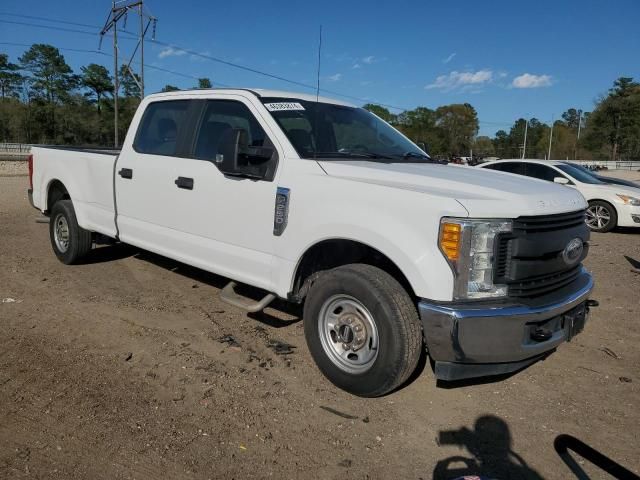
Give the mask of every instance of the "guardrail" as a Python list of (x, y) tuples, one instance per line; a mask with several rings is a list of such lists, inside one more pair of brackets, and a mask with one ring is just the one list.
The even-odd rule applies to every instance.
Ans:
[(0, 152), (5, 153), (29, 153), (31, 149), (31, 145), (27, 144), (15, 143), (0, 143)]
[(640, 170), (640, 161), (625, 161), (585, 160), (569, 160), (575, 163), (580, 164), (586, 167), (605, 167), (611, 170), (631, 170), (636, 171)]

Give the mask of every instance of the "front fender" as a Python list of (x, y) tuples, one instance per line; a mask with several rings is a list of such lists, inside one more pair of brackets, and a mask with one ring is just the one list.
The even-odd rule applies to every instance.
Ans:
[(292, 190), (288, 224), (284, 234), (276, 240), (276, 257), (280, 263), (274, 270), (278, 274), (274, 280), (279, 295), (284, 296), (292, 290), (296, 269), (305, 252), (314, 245), (326, 240), (335, 239), (352, 240), (369, 246), (387, 256), (405, 276), (418, 297), (441, 301), (452, 300), (453, 276), (451, 269), (438, 248), (438, 238), (440, 219), (445, 216), (468, 216), (466, 211), (455, 199), (436, 198), (424, 193), (368, 184), (363, 188), (355, 188), (353, 183), (340, 179), (325, 177), (329, 186), (317, 182), (300, 192)]

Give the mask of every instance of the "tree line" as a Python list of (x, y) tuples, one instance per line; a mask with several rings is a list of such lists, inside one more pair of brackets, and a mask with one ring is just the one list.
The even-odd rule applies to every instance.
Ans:
[[(592, 112), (581, 112), (569, 107), (551, 126), (535, 118), (516, 120), (508, 131), (499, 129), (494, 137), (478, 136), (479, 122), (475, 108), (470, 103), (445, 105), (434, 109), (421, 106), (395, 115), (383, 106), (372, 104), (363, 106), (400, 130), (413, 140), (424, 145), (435, 157), (469, 156), (511, 158), (525, 155), (530, 158), (548, 158), (551, 137), (551, 159), (640, 159), (640, 84), (626, 76), (614, 81), (612, 88), (598, 99)], [(109, 70), (103, 65), (91, 63), (74, 72), (58, 49), (52, 45), (34, 44), (12, 63), (7, 54), (0, 53), (0, 141), (9, 142), (72, 145), (112, 145), (114, 134), (114, 80)], [(119, 137), (123, 138), (140, 101), (139, 79), (125, 64), (119, 68)], [(195, 88), (212, 88), (210, 78), (200, 78)], [(175, 85), (166, 85), (162, 91), (179, 90)]]
[(612, 88), (598, 99), (592, 112), (582, 112), (572, 108), (567, 109), (551, 126), (535, 118), (518, 118), (508, 130), (498, 130), (493, 138), (477, 135), (479, 128), (477, 113), (469, 103), (447, 105), (432, 109), (420, 107), (397, 114), (391, 113), (387, 108), (367, 103), (366, 108), (397, 128), (414, 141), (425, 145), (431, 155), (437, 157), (468, 156), (510, 158), (523, 157), (545, 159), (623, 160), (640, 159), (640, 84), (627, 77), (621, 77), (614, 81)]
[[(114, 142), (114, 79), (106, 67), (94, 62), (80, 68), (80, 72), (74, 72), (58, 49), (48, 44), (34, 44), (17, 59), (17, 63), (11, 62), (7, 54), (0, 53), (0, 141), (7, 142), (42, 144), (112, 146)], [(140, 78), (124, 64), (119, 68), (118, 116), (119, 136), (123, 139), (140, 101)], [(195, 88), (212, 88), (210, 78), (200, 78)], [(164, 91), (178, 90), (176, 86), (166, 85)]]

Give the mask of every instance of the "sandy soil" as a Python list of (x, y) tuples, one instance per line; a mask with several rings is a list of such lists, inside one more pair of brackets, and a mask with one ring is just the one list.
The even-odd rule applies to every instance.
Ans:
[(13, 176), (28, 175), (28, 165), (26, 161), (0, 160), (0, 177)]
[[(571, 478), (569, 471), (553, 449), (555, 436), (569, 432), (640, 474), (640, 348), (640, 275), (631, 272), (630, 259), (640, 261), (640, 231), (622, 231), (594, 236), (588, 264), (598, 282), (594, 297), (601, 301), (583, 333), (545, 360), (515, 375), (490, 381), (450, 385), (436, 384), (428, 362), (407, 387), (381, 399), (361, 399), (337, 390), (315, 369), (306, 347), (298, 310), (280, 304), (252, 316), (219, 302), (217, 294), (225, 279), (123, 245), (96, 248), (85, 265), (63, 266), (51, 252), (46, 224), (34, 223), (38, 213), (27, 204), (25, 177), (0, 177), (0, 400), (0, 478), (119, 479), (296, 478), (445, 479), (464, 473), (485, 473), (500, 478)], [(274, 340), (292, 345), (290, 353), (274, 351)]]

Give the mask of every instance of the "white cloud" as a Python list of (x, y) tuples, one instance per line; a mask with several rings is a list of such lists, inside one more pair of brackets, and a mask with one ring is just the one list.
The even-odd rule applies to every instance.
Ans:
[(514, 78), (512, 82), (511, 86), (515, 88), (532, 88), (547, 87), (552, 84), (552, 77), (549, 75), (537, 75), (526, 73), (521, 75)]
[(161, 50), (158, 56), (161, 59), (172, 56), (181, 56), (187, 54), (185, 53), (188, 53), (183, 50), (173, 48), (173, 47), (169, 46)]
[(337, 73), (328, 77), (328, 80), (333, 81), (338, 81), (342, 78), (342, 74), (341, 73)]
[(374, 56), (367, 56), (362, 59), (362, 62), (366, 64), (371, 64), (375, 62), (375, 60), (376, 60)]
[(455, 52), (451, 54), (446, 58), (444, 59), (442, 63), (446, 64), (450, 62), (457, 54), (456, 52)]
[(463, 72), (453, 71), (446, 75), (438, 76), (434, 82), (425, 86), (425, 89), (439, 89), (445, 91), (449, 91), (470, 86), (480, 86), (489, 83), (493, 80), (493, 71), (485, 69), (474, 72)]
[(353, 65), (352, 68), (353, 69), (360, 69), (361, 67), (361, 65), (357, 63)]

